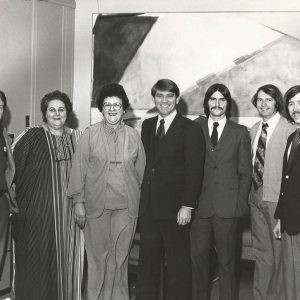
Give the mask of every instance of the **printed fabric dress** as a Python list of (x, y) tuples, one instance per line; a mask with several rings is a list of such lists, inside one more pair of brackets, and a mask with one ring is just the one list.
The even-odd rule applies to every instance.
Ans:
[(72, 157), (81, 132), (66, 128), (66, 133), (61, 136), (52, 135), (43, 127), (36, 127), (30, 129), (18, 138), (14, 147), (14, 157), (16, 165), (15, 183), (16, 187), (16, 199), (19, 206), (20, 212), (14, 215), (12, 228), (15, 241), (15, 256), (16, 260), (15, 281), (16, 300), (81, 300), (81, 285), (83, 253), (83, 237), (81, 231), (74, 221), (72, 209), (72, 203), (66, 196), (66, 190), (69, 178)]

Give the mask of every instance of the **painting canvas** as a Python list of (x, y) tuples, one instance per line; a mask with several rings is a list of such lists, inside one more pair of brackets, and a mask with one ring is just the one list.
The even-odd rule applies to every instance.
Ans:
[[(229, 87), (234, 101), (231, 118), (250, 127), (257, 119), (257, 111), (251, 103), (251, 98), (259, 86), (269, 83), (275, 84), (284, 92), (291, 86), (297, 84), (300, 76), (300, 41), (294, 37), (267, 26), (243, 13), (200, 13), (154, 13), (132, 14), (98, 14), (93, 29), (94, 38), (93, 87), (92, 99), (94, 99), (102, 85), (111, 82), (118, 82), (123, 85), (129, 97), (131, 105), (125, 118), (138, 127), (144, 118), (155, 114), (154, 106), (150, 92), (151, 87), (159, 78), (170, 78), (177, 83), (181, 91), (181, 97), (178, 109), (185, 115), (191, 118), (204, 114), (203, 103), (204, 94), (210, 85), (219, 82)], [(92, 123), (97, 122), (101, 116), (92, 101)]]

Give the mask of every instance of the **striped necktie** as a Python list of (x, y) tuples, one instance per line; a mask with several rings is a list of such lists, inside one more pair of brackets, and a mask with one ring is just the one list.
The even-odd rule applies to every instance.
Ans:
[(263, 180), (264, 164), (266, 147), (267, 133), (267, 129), (268, 125), (267, 123), (263, 123), (261, 133), (259, 137), (257, 147), (256, 154), (254, 162), (253, 178), (252, 179), (255, 190), (256, 190), (263, 184)]

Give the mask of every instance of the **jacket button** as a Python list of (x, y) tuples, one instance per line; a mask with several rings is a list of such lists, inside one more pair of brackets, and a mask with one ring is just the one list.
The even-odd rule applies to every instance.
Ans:
[(289, 179), (289, 175), (286, 175), (285, 178), (288, 179)]
[(150, 171), (155, 172), (155, 168), (154, 168)]

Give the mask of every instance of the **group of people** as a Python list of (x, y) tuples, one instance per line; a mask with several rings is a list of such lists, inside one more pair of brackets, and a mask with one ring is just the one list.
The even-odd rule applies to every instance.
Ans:
[[(176, 109), (180, 98), (180, 91), (176, 83), (168, 79), (159, 79), (152, 88), (151, 93), (158, 115), (143, 121), (141, 135), (123, 122), (123, 117), (130, 104), (124, 88), (119, 84), (114, 83), (103, 86), (96, 98), (96, 104), (103, 117), (102, 121), (90, 126), (82, 133), (67, 126), (72, 113), (72, 103), (65, 93), (55, 91), (45, 95), (41, 101), (41, 108), (44, 124), (27, 130), (16, 139), (12, 153), (6, 130), (0, 125), (0, 277), (7, 245), (9, 213), (15, 245), (15, 294), (17, 300), (128, 300), (128, 259), (138, 220), (140, 234), (139, 269), (136, 300), (159, 300), (163, 253), (167, 262), (167, 285), (166, 292), (168, 300), (204, 300), (210, 298), (210, 257), (212, 246), (217, 250), (219, 275), (219, 298), (223, 300), (237, 300), (236, 272), (238, 229), (239, 219), (250, 211), (253, 249), (256, 263), (253, 284), (254, 300), (285, 300), (300, 299), (300, 233), (299, 202), (300, 157), (300, 85), (290, 88), (283, 97), (279, 89), (271, 83), (260, 87), (251, 100), (262, 119), (249, 130), (245, 127), (229, 120), (233, 99), (226, 85), (215, 83), (207, 89), (203, 103), (206, 116), (193, 121), (181, 115)], [(0, 120), (7, 104), (5, 94), (0, 90)], [(83, 283), (84, 252), (86, 253), (87, 269), (86, 283)], [(282, 116), (285, 107), (287, 118)]]

